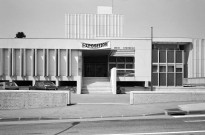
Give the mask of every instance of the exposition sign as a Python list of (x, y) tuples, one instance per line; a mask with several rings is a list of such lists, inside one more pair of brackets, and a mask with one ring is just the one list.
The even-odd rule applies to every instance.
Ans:
[(99, 43), (92, 44), (88, 43), (82, 43), (82, 49), (106, 49), (110, 48), (110, 43), (108, 40), (107, 42)]

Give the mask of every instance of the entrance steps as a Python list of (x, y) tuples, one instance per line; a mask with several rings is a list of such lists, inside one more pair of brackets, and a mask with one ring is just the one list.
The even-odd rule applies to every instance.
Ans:
[(111, 88), (111, 86), (110, 82), (109, 77), (83, 77), (82, 93), (84, 94), (93, 93), (112, 93)]

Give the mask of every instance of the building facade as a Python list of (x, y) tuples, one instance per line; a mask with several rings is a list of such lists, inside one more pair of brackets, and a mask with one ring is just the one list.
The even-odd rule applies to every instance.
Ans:
[(116, 88), (119, 82), (130, 84), (130, 83), (147, 87), (151, 86), (158, 87), (182, 87), (187, 79), (192, 78), (205, 78), (205, 39), (177, 38), (122, 38), (122, 26), (123, 16), (110, 14), (100, 14), (94, 15), (88, 14), (80, 14), (72, 15), (66, 14), (65, 25), (66, 38), (60, 39), (32, 39), (28, 38), (18, 39), (0, 39), (0, 81), (14, 81), (23, 86), (34, 85), (36, 81), (52, 81), (58, 86), (77, 86), (77, 94), (96, 92), (111, 92), (116, 95)]

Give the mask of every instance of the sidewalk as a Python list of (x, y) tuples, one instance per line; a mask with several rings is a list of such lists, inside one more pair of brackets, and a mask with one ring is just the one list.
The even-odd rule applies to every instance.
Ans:
[(1, 118), (0, 122), (4, 121), (23, 120), (33, 120), (64, 119), (85, 119), (102, 118), (106, 118), (129, 117), (133, 117), (146, 116), (158, 114), (164, 115), (164, 110), (167, 109), (174, 108), (178, 108), (178, 105), (188, 104), (188, 102), (182, 102), (162, 103), (152, 104), (130, 105), (129, 102), (129, 94), (121, 94), (117, 95), (107, 94), (81, 94), (83, 95), (72, 94), (71, 96), (71, 100), (72, 104), (68, 106), (64, 107), (48, 108), (28, 109), (14, 110), (0, 110), (0, 118)]

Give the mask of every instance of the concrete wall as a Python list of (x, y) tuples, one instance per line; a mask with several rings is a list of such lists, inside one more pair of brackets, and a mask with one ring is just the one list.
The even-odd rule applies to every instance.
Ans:
[(188, 78), (192, 78), (205, 77), (205, 40), (203, 39), (193, 39), (191, 44), (186, 48), (186, 56), (188, 67)]
[(185, 84), (189, 84), (195, 86), (205, 86), (205, 77), (201, 78), (184, 78), (183, 83)]
[(0, 109), (17, 109), (34, 108), (38, 108), (53, 107), (66, 106), (71, 103), (70, 92), (51, 91), (29, 91), (17, 90), (19, 91), (11, 90), (1, 90), (0, 93)]
[(149, 92), (149, 91), (140, 92), (136, 92), (132, 91), (131, 93), (130, 91), (130, 104), (133, 105), (142, 104), (159, 103), (174, 102), (178, 102), (178, 101), (182, 102), (189, 101), (205, 101), (205, 92), (203, 91), (184, 91), (153, 91)]

